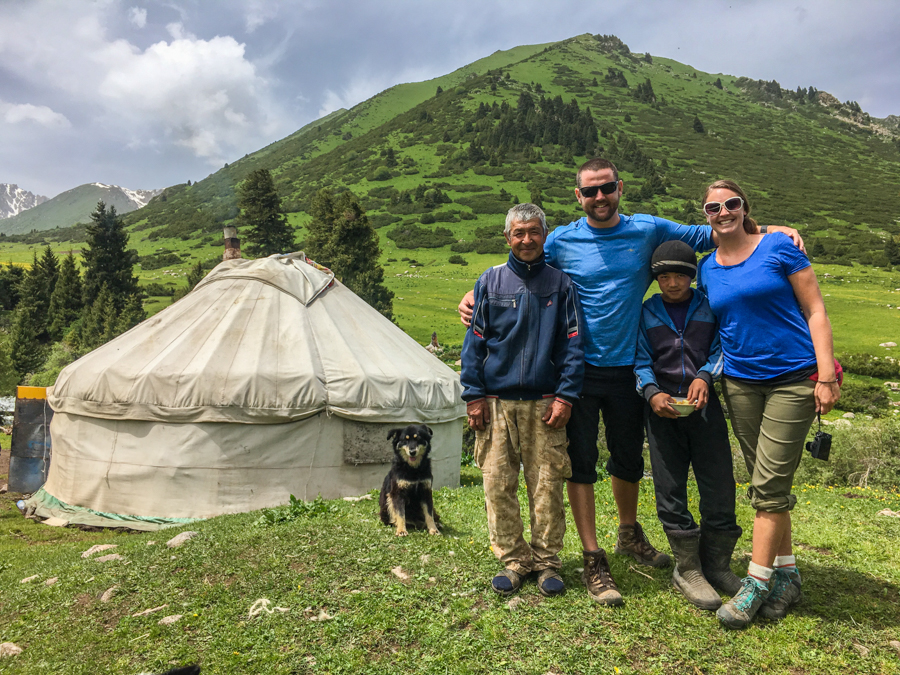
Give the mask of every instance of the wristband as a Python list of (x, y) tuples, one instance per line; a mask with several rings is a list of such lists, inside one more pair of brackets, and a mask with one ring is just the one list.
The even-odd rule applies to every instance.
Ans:
[(829, 381), (817, 380), (818, 385), (819, 384), (837, 384), (838, 380), (836, 379), (834, 380)]
[(768, 226), (763, 225), (765, 226), (759, 226), (760, 234), (767, 234)]
[(574, 405), (567, 400), (557, 397), (556, 396), (555, 401), (562, 403), (570, 408)]

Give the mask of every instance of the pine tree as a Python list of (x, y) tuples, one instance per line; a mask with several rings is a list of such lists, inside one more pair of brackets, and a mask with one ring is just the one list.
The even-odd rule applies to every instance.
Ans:
[(705, 133), (705, 128), (700, 119), (695, 116), (693, 123), (693, 128), (695, 132), (700, 133)]
[(886, 241), (885, 244), (884, 252), (890, 265), (900, 265), (900, 247), (893, 237), (889, 236)]
[(133, 250), (126, 250), (129, 237), (125, 231), (122, 219), (118, 216), (114, 207), (107, 208), (101, 200), (91, 215), (91, 222), (86, 227), (87, 247), (82, 251), (84, 272), (83, 285), (83, 302), (86, 307), (92, 305), (99, 295), (103, 286), (107, 287), (113, 300), (116, 310), (120, 311), (128, 301), (129, 296), (139, 292), (137, 277), (133, 275), (133, 267), (137, 262), (137, 253)]
[(14, 313), (9, 344), (9, 351), (13, 369), (21, 377), (34, 372), (41, 366), (44, 360), (44, 349), (39, 340), (40, 322), (33, 307), (20, 303)]
[(115, 334), (118, 335), (129, 330), (147, 318), (140, 295), (132, 295), (129, 299), (121, 313), (116, 320), (115, 329)]
[(533, 185), (530, 189), (530, 202), (543, 209), (542, 194), (539, 186)]
[(288, 223), (283, 211), (280, 198), (277, 193), (271, 173), (268, 169), (259, 169), (251, 172), (239, 188), (240, 195), (238, 205), (241, 210), (240, 215), (235, 220), (235, 224), (239, 229), (243, 229), (244, 249), (247, 254), (256, 257), (266, 257), (271, 255), (292, 252), (295, 247), (294, 232)]
[(70, 254), (64, 258), (60, 268), (58, 279), (50, 299), (49, 310), (49, 333), (52, 340), (59, 340), (72, 323), (80, 317), (83, 305), (83, 290), (80, 274), (75, 264), (73, 256)]
[(0, 397), (14, 394), (14, 387), (19, 383), (19, 376), (13, 364), (9, 351), (8, 345), (0, 341)]
[(378, 261), (380, 251), (377, 234), (370, 224), (356, 197), (348, 191), (336, 196), (329, 189), (321, 189), (313, 199), (309, 210), (314, 220), (308, 225), (308, 236), (306, 242), (306, 252), (309, 257), (330, 268), (344, 284), (387, 318), (392, 318), (392, 303), (393, 293), (383, 285), (384, 272)]
[(5, 311), (10, 311), (14, 310), (19, 301), (19, 289), (24, 278), (25, 274), (25, 270), (20, 266), (13, 265), (10, 261), (6, 266), (0, 267), (0, 310)]
[(89, 351), (97, 348), (117, 335), (117, 327), (119, 315), (116, 309), (113, 295), (108, 287), (104, 285), (91, 305), (86, 305), (83, 311), (81, 323), (77, 335), (74, 340), (82, 351)]
[(49, 339), (48, 330), (48, 318), (50, 302), (50, 292), (49, 285), (52, 280), (53, 269), (45, 270), (38, 258), (34, 252), (32, 266), (24, 275), (18, 289), (19, 293), (19, 300), (16, 308), (24, 307), (33, 311), (33, 316), (31, 320), (35, 333), (35, 339), (41, 342), (45, 342)]

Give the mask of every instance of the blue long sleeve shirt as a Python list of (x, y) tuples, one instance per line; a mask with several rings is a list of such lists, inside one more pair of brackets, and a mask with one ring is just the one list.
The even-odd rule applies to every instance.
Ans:
[(469, 401), (488, 396), (520, 400), (533, 400), (555, 395), (571, 402), (577, 399), (581, 391), (584, 369), (582, 342), (583, 317), (575, 288), (567, 275), (546, 264), (543, 256), (530, 264), (524, 263), (510, 253), (508, 263), (487, 270), (476, 283), (472, 322), (466, 334), (461, 357), (462, 367), (463, 400)]

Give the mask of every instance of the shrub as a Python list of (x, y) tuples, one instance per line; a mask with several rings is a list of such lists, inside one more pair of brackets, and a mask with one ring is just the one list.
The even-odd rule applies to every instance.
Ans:
[(480, 254), (502, 254), (507, 252), (507, 245), (505, 240), (501, 238), (494, 238), (490, 239), (480, 239), (475, 241), (475, 251)]
[(453, 255), (449, 257), (448, 262), (452, 264), (457, 264), (463, 266), (467, 266), (468, 262), (460, 255)]
[(900, 361), (891, 357), (878, 357), (864, 353), (844, 353), (836, 357), (846, 372), (871, 377), (886, 379), (900, 379)]
[(176, 290), (172, 287), (154, 282), (141, 286), (146, 295), (152, 297), (169, 297), (173, 295)]
[(435, 223), (435, 216), (430, 213), (425, 213), (420, 216), (420, 223), (425, 224), (431, 224)]
[(833, 485), (897, 487), (900, 483), (900, 421), (892, 418), (863, 422), (857, 421), (847, 426), (832, 426), (827, 429), (833, 436), (831, 453), (828, 463), (813, 459), (804, 451), (804, 457), (796, 474), (794, 484), (828, 484)]
[(846, 380), (841, 387), (841, 397), (835, 406), (836, 409), (848, 412), (869, 414), (875, 416), (883, 415), (890, 407), (890, 398), (883, 386), (873, 383), (857, 382)]
[(459, 253), (467, 253), (471, 252), (475, 250), (475, 242), (463, 241), (459, 241), (451, 244), (450, 248), (452, 252)]
[(392, 239), (399, 248), (413, 249), (418, 248), (435, 248), (451, 244), (456, 240), (452, 231), (443, 227), (436, 227), (433, 231), (414, 224), (409, 223), (397, 226), (387, 233), (388, 238)]
[(392, 177), (391, 173), (387, 167), (382, 166), (377, 168), (366, 176), (369, 181), (383, 181), (388, 180)]
[(184, 262), (181, 257), (173, 253), (160, 253), (155, 255), (141, 256), (138, 261), (144, 271), (159, 269), (163, 267), (182, 264)]

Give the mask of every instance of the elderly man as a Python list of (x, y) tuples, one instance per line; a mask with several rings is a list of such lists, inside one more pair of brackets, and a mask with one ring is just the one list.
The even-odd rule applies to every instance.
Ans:
[[(581, 334), (582, 316), (575, 289), (568, 276), (545, 263), (544, 250), (547, 228), (543, 211), (533, 204), (520, 204), (509, 210), (504, 233), (511, 249), (507, 263), (485, 271), (474, 286), (474, 314), (462, 348), (462, 381), (470, 426), (476, 430), (475, 462), (483, 472), (490, 541), (495, 554), (506, 568), (492, 579), (492, 589), (503, 596), (515, 593), (528, 573), (538, 572), (538, 588), (544, 596), (562, 595), (566, 588), (558, 573), (565, 526), (563, 483), (571, 474), (565, 426), (581, 389), (584, 366)], [(524, 466), (532, 533), (531, 543), (526, 543), (517, 492), (520, 463)]]
[[(583, 326), (586, 367), (582, 394), (574, 406), (567, 430), (573, 471), (567, 489), (572, 513), (583, 546), (584, 570), (582, 578), (591, 598), (604, 605), (622, 605), (623, 599), (611, 575), (605, 551), (599, 547), (596, 530), (594, 486), (597, 476), (599, 419), (602, 414), (610, 457), (606, 464), (619, 517), (618, 537), (614, 552), (631, 557), (643, 565), (662, 567), (672, 564), (669, 556), (653, 548), (636, 519), (639, 483), (643, 473), (643, 399), (635, 392), (633, 370), (642, 299), (650, 284), (650, 261), (653, 250), (665, 241), (682, 240), (698, 252), (711, 249), (717, 238), (709, 226), (691, 227), (646, 214), (619, 215), (618, 207), (624, 186), (612, 161), (596, 157), (581, 166), (576, 176), (575, 195), (585, 215), (567, 226), (557, 228), (546, 238), (546, 261), (571, 276), (586, 316)], [(709, 530), (702, 535), (701, 550), (714, 549), (719, 557), (730, 556), (739, 535)], [(464, 324), (471, 318), (472, 296), (467, 294), (458, 307)], [(802, 249), (802, 241), (795, 229), (771, 226), (768, 231), (785, 231)]]

